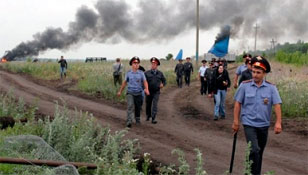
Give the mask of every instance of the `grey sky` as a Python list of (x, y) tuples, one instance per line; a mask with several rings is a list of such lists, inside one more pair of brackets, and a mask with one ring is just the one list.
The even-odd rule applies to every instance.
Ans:
[[(65, 43), (61, 50), (55, 49), (49, 49), (40, 52), (39, 57), (49, 57), (58, 58), (61, 54), (68, 58), (84, 58), (90, 56), (101, 56), (113, 59), (117, 57), (129, 58), (136, 55), (146, 59), (153, 56), (164, 57), (169, 53), (176, 55), (180, 49), (184, 49), (184, 56), (190, 56), (195, 54), (195, 41), (194, 16), (195, 0), (175, 0), (171, 1), (157, 0), (129, 0), (125, 1), (115, 0), (111, 1), (105, 0), (0, 0), (0, 21), (1, 25), (0, 32), (0, 56), (7, 50), (11, 50), (22, 42), (33, 41), (33, 34), (42, 33), (48, 28), (56, 29), (61, 28), (61, 32), (65, 33), (74, 29), (70, 34), (69, 43)], [(274, 38), (281, 42), (289, 41), (294, 42), (300, 39), (307, 41), (307, 9), (307, 4), (305, 0), (292, 0), (252, 1), (204, 0), (200, 2), (201, 14), (200, 49), (200, 55), (208, 51), (213, 44), (220, 27), (228, 24), (232, 26), (235, 31), (230, 41), (229, 52), (238, 53), (254, 47), (254, 33), (253, 26), (257, 21), (260, 26), (258, 48), (270, 48), (269, 41)], [(84, 32), (84, 27), (88, 27), (92, 18), (100, 15), (104, 24), (99, 25), (94, 22), (95, 27), (88, 32)], [(76, 23), (76, 14), (78, 10), (80, 18)]]

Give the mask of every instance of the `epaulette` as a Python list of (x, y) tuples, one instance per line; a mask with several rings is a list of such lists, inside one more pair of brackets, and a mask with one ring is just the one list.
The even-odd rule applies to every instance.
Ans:
[(265, 82), (271, 84), (272, 85), (276, 85), (266, 80), (265, 81)]
[(252, 79), (243, 81), (241, 82), (244, 83), (252, 82)]

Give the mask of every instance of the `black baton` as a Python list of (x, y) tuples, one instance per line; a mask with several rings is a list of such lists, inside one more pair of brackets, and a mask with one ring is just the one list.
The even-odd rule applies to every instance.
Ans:
[(229, 173), (231, 174), (232, 173), (234, 158), (236, 145), (237, 135), (237, 131), (234, 135), (233, 144), (232, 152), (230, 166)]

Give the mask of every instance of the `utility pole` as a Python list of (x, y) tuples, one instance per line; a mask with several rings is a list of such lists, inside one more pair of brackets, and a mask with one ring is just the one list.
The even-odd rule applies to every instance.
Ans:
[(196, 7), (196, 67), (198, 66), (199, 52), (199, 28), (200, 24), (199, 13), (199, 0), (197, 0)]
[(278, 42), (274, 39), (273, 39), (269, 42), (271, 42), (271, 48), (274, 52), (275, 54), (275, 43)]
[(257, 24), (257, 22), (254, 28), (255, 28), (255, 39), (254, 52), (256, 53), (257, 37), (257, 32), (258, 28), (260, 28)]

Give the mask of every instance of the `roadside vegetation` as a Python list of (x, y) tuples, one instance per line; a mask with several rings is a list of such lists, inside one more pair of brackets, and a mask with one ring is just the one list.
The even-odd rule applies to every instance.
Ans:
[[(88, 170), (84, 167), (79, 168), (78, 170), (73, 167), (69, 170), (65, 167), (52, 168), (45, 166), (14, 165), (10, 164), (0, 164), (0, 174), (16, 174), (25, 175), (36, 174), (40, 175), (51, 174), (60, 174), (66, 172), (69, 174), (104, 175), (137, 175), (158, 173), (163, 175), (184, 173), (189, 175), (189, 166), (185, 160), (184, 154), (180, 149), (173, 152), (179, 155), (179, 162), (181, 164), (178, 169), (173, 165), (162, 166), (158, 164), (155, 168), (149, 154), (140, 155), (138, 141), (136, 140), (124, 139), (126, 130), (112, 132), (108, 127), (101, 127), (92, 115), (85, 112), (79, 111), (70, 112), (67, 108), (63, 107), (57, 106), (53, 117), (46, 116), (38, 118), (36, 113), (37, 107), (27, 107), (22, 101), (22, 99), (16, 99), (12, 93), (0, 95), (1, 114), (0, 118), (10, 117), (15, 120), (14, 126), (9, 126), (0, 131), (0, 157), (5, 157), (29, 159), (35, 159), (61, 161), (95, 163), (99, 168), (95, 170)], [(196, 174), (201, 175), (207, 173), (203, 169), (202, 153), (196, 148), (197, 165)], [(21, 117), (27, 118), (27, 122), (20, 122)]]

